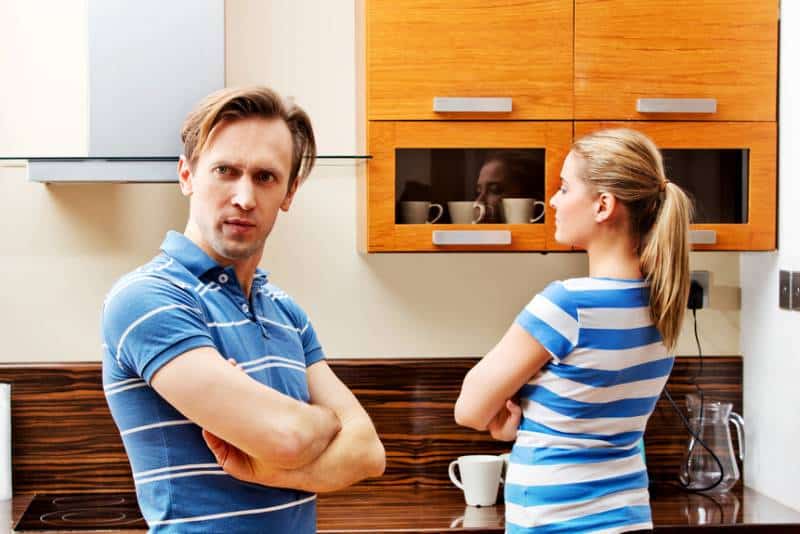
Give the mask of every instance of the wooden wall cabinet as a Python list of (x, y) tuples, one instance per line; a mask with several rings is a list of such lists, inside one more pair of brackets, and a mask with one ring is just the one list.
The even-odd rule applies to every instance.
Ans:
[(679, 184), (695, 201), (695, 222), (692, 226), (695, 238), (704, 239), (714, 234), (714, 243), (693, 243), (694, 250), (770, 250), (776, 248), (776, 196), (777, 124), (772, 122), (575, 122), (575, 138), (600, 129), (626, 127), (641, 131), (652, 138), (664, 155), (665, 169), (669, 179)]
[[(365, 0), (367, 139), (370, 160), (362, 198), (366, 198), (365, 237), (367, 252), (467, 250), (526, 251), (570, 250), (553, 240), (553, 214), (548, 205), (543, 220), (534, 224), (455, 224), (448, 217), (447, 200), (470, 200), (470, 183), (478, 172), (472, 164), (494, 150), (527, 150), (540, 159), (540, 169), (530, 175), (541, 184), (534, 198), (547, 202), (557, 188), (561, 166), (574, 138), (604, 127), (631, 127), (650, 135), (662, 150), (670, 178), (695, 197), (697, 209), (692, 235), (695, 250), (768, 250), (776, 248), (778, 4), (777, 0), (603, 0), (536, 0), (513, 2), (494, 0)], [(454, 231), (510, 233), (507, 244), (439, 244), (434, 236)], [(433, 224), (408, 223), (405, 200), (441, 203), (444, 215)], [(462, 159), (438, 151), (466, 151)], [(460, 102), (437, 100), (456, 97), (468, 100)]]
[[(399, 204), (407, 189), (399, 184), (408, 183), (407, 178), (416, 178), (417, 190), (424, 189), (423, 196), (410, 196), (408, 200), (436, 202), (447, 207), (447, 201), (471, 201), (478, 170), (461, 177), (461, 167), (456, 175), (449, 174), (449, 170), (435, 161), (419, 166), (421, 176), (407, 176), (411, 171), (399, 172), (398, 154), (409, 149), (464, 151), (532, 150), (542, 152), (540, 179), (543, 196), (537, 199), (546, 202), (559, 186), (560, 170), (572, 140), (572, 122), (553, 122), (511, 121), (507, 122), (387, 121), (370, 121), (368, 135), (371, 154), (367, 187), (367, 252), (405, 251), (439, 251), (490, 250), (516, 251), (565, 249), (552, 241), (554, 226), (552, 209), (547, 205), (543, 220), (536, 224), (454, 224), (445, 217), (445, 224), (405, 224), (398, 216)], [(445, 238), (456, 232), (466, 232), (477, 240), (491, 232), (509, 232), (509, 244), (434, 244), (434, 232), (445, 232)], [(463, 186), (464, 197), (446, 185), (454, 183)], [(445, 187), (437, 187), (437, 180), (445, 182)]]
[[(421, 120), (463, 118), (552, 119), (572, 119), (573, 0), (534, 0), (511, 2), (504, 0), (368, 0), (366, 7), (367, 114), (369, 120)], [(435, 112), (432, 101), (437, 98), (511, 98), (511, 110), (493, 113)]]
[[(776, 121), (778, 46), (778, 2), (773, 0), (605, 0), (575, 0), (575, 119), (627, 120)], [(716, 112), (679, 113), (680, 106), (688, 104), (685, 99), (712, 99), (716, 101)], [(674, 112), (639, 112), (636, 107), (640, 99), (679, 99), (666, 106)]]

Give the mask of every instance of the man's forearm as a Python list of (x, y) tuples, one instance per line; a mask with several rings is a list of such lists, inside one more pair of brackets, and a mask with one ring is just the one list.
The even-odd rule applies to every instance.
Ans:
[(353, 484), (365, 478), (379, 476), (383, 473), (385, 465), (385, 452), (381, 443), (369, 418), (359, 418), (342, 422), (342, 428), (324, 452), (313, 461), (299, 469), (287, 470), (265, 470), (261, 473), (257, 482), (269, 486), (290, 488), (312, 492), (324, 492), (335, 491)]
[[(302, 468), (315, 460), (328, 449), (342, 428), (341, 422), (333, 411), (325, 407), (310, 405), (303, 406), (305, 421), (301, 423), (294, 421), (295, 432), (291, 444), (287, 446), (287, 453), (286, 458), (279, 467), (289, 470)], [(270, 455), (258, 459), (266, 462), (275, 462), (275, 458)]]

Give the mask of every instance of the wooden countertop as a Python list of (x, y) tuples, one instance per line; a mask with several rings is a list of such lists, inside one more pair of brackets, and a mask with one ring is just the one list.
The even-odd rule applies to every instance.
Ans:
[[(318, 509), (318, 532), (328, 534), (398, 532), (481, 532), (500, 533), (504, 531), (503, 505), (483, 508), (467, 508), (461, 493), (455, 489), (442, 489), (402, 487), (397, 488), (358, 488), (336, 493), (320, 495)], [(656, 531), (665, 533), (686, 531), (687, 527), (734, 526), (737, 532), (780, 533), (800, 532), (800, 512), (791, 509), (749, 488), (739, 488), (725, 494), (713, 495), (690, 494), (668, 486), (653, 486), (651, 490), (651, 504)], [(11, 501), (0, 501), (0, 532), (11, 532), (11, 527), (24, 511), (31, 499), (31, 495), (18, 495)], [(123, 533), (141, 533), (141, 530), (124, 530)]]

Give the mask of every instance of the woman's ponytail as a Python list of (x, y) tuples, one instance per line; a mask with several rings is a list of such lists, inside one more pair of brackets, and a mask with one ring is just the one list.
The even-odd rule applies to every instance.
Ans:
[(690, 281), (689, 264), (689, 226), (692, 215), (692, 202), (680, 187), (666, 179), (661, 154), (653, 141), (640, 132), (628, 129), (610, 129), (596, 132), (581, 138), (574, 143), (573, 150), (586, 161), (585, 181), (597, 190), (610, 193), (628, 208), (631, 230), (637, 239), (641, 271), (650, 284), (650, 305), (652, 318), (662, 337), (664, 343), (671, 351), (676, 346), (687, 304)]
[(652, 317), (667, 347), (671, 350), (676, 346), (687, 304), (690, 283), (689, 260), (690, 245), (689, 240), (689, 224), (692, 214), (692, 204), (688, 197), (677, 185), (664, 180), (664, 191), (660, 193), (663, 197), (651, 228), (642, 238), (641, 271), (650, 283), (650, 304)]

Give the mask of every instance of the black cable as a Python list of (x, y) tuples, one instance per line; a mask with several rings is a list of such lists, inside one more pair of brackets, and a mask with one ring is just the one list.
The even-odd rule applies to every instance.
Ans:
[[(712, 485), (702, 488), (689, 488), (691, 481), (685, 482), (679, 477), (678, 479), (679, 487), (688, 492), (699, 493), (712, 490), (722, 483), (724, 476), (724, 471), (722, 463), (719, 458), (691, 427), (691, 425), (671, 396), (666, 385), (664, 386), (664, 394), (680, 418), (684, 426), (693, 439), (687, 454), (687, 461), (691, 454), (695, 445), (698, 443), (710, 454), (716, 463), (720, 471), (719, 477)], [(694, 320), (694, 334), (697, 345), (700, 362), (700, 366), (698, 372), (693, 376), (691, 381), (698, 393), (700, 398), (699, 426), (701, 430), (703, 425), (704, 407), (704, 393), (698, 382), (703, 370), (703, 357), (697, 327), (696, 307), (692, 307), (692, 311)]]

